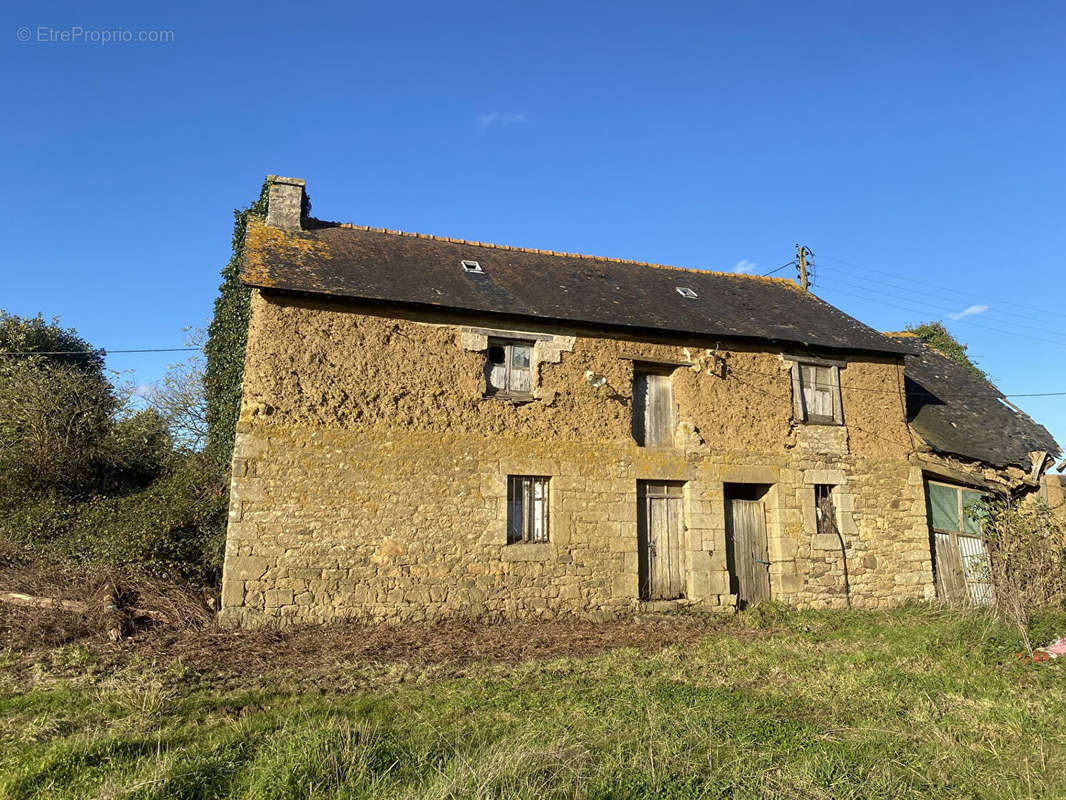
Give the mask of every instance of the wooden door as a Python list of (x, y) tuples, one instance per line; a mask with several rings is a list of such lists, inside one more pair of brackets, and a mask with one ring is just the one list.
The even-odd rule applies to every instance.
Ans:
[(638, 486), (638, 542), (641, 597), (646, 600), (666, 600), (682, 598), (685, 594), (684, 557), (684, 530), (682, 500), (682, 483), (640, 482)]
[(763, 501), (753, 500), (731, 499), (728, 505), (729, 513), (727, 536), (728, 542), (728, 559), (740, 606), (743, 607), (770, 599), (768, 549)]
[(953, 532), (948, 533), (938, 531), (934, 533), (935, 550), (936, 588), (939, 599), (953, 605), (991, 605), (995, 601), (990, 572), (991, 568), (988, 551), (983, 539)]

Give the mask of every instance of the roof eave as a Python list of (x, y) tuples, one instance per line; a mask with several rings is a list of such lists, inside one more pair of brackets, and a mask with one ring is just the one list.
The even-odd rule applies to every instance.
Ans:
[(769, 343), (785, 349), (800, 347), (814, 350), (875, 355), (883, 357), (898, 357), (901, 363), (906, 351), (900, 348), (890, 347), (879, 349), (805, 342), (800, 340), (726, 332), (696, 332), (688, 330), (631, 325), (619, 322), (601, 322), (545, 315), (509, 313), (451, 305), (427, 303), (316, 290), (295, 289), (248, 280), (242, 275), (241, 279), (247, 286), (274, 293), (313, 298), (328, 298), (334, 301), (367, 303), (384, 307), (397, 306), (418, 311), (444, 312), (468, 315), (478, 315), (510, 320), (528, 320), (543, 324), (565, 325), (581, 329), (593, 329), (609, 331), (623, 331), (679, 338), (724, 339), (736, 341)]

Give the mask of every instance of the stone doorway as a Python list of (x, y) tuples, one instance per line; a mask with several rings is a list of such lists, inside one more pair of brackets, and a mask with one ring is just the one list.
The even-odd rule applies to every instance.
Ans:
[(737, 595), (738, 608), (744, 608), (770, 599), (769, 559), (766, 516), (766, 502), (771, 486), (763, 484), (725, 484), (726, 533), (726, 548), (727, 566), (730, 577), (730, 592)]
[(638, 485), (638, 565), (641, 599), (645, 601), (670, 600), (685, 598), (684, 528), (683, 507), (683, 483), (640, 481)]

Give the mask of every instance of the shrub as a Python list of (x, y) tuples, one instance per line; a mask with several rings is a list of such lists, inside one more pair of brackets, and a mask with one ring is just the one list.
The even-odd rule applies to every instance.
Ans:
[(1028, 653), (1033, 654), (1030, 620), (1034, 613), (1061, 603), (1066, 585), (1066, 528), (1041, 500), (1024, 503), (1005, 499), (986, 502), (979, 513), (990, 548), (990, 570), (999, 612), (1019, 629)]
[(55, 492), (39, 495), (31, 501), (0, 511), (0, 541), (6, 542), (10, 560), (126, 566), (136, 565), (152, 576), (173, 580), (185, 580), (204, 585), (215, 585), (220, 578), (226, 516), (225, 498), (218, 475), (202, 456), (173, 457), (161, 476), (139, 491), (114, 496), (98, 495), (86, 501), (74, 500)]

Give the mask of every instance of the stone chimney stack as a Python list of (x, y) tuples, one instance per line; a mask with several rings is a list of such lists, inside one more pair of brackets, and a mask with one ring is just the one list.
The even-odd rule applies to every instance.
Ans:
[(266, 224), (288, 231), (300, 230), (304, 203), (305, 180), (296, 178), (268, 175), (266, 179), (270, 182), (268, 197), (268, 207)]

